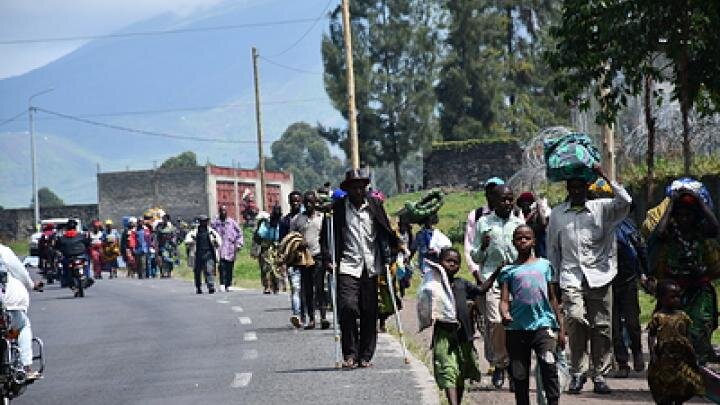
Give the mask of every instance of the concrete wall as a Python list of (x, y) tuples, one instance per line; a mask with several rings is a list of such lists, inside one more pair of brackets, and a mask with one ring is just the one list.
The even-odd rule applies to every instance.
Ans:
[(522, 149), (516, 142), (496, 142), (495, 143), (467, 144), (451, 149), (445, 147), (434, 149), (425, 155), (423, 173), (423, 184), (425, 188), (440, 186), (474, 189), (479, 189), (487, 178), (495, 176), (507, 180), (521, 167)]
[[(34, 210), (30, 208), (22, 208), (20, 209), (8, 209), (0, 210), (0, 240), (6, 241), (13, 240), (27, 240), (33, 232), (34, 214)], [(40, 219), (61, 218), (79, 218), (83, 225), (89, 224), (92, 219), (98, 218), (98, 204), (85, 204), (81, 205), (69, 205), (58, 207), (40, 207)]]
[(162, 208), (174, 218), (181, 217), (187, 220), (201, 214), (209, 215), (206, 167), (197, 167), (193, 168), (167, 169), (103, 173), (98, 174), (98, 189), (99, 211), (101, 220), (110, 219), (119, 224), (123, 216), (140, 216), (147, 210), (154, 207)]

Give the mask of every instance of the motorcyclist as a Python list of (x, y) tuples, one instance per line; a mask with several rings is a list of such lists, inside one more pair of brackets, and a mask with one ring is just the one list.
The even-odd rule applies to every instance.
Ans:
[[(90, 244), (90, 239), (84, 234), (77, 231), (77, 221), (70, 219), (66, 225), (66, 230), (57, 242), (57, 249), (61, 252), (63, 259), (63, 275), (64, 285), (74, 289), (75, 287), (72, 281), (72, 273), (70, 269), (71, 258), (81, 257), (87, 261), (87, 250)], [(88, 278), (88, 286), (92, 283), (92, 279)]]
[(54, 265), (54, 244), (56, 235), (55, 230), (55, 225), (51, 223), (43, 225), (42, 234), (38, 240), (39, 268), (43, 273), (45, 272)]
[(31, 366), (33, 357), (32, 341), (33, 337), (30, 320), (27, 315), (30, 301), (29, 292), (32, 288), (37, 290), (42, 288), (42, 282), (33, 282), (27, 270), (12, 250), (7, 246), (0, 244), (0, 271), (8, 273), (7, 281), (2, 296), (2, 302), (8, 312), (10, 319), (10, 328), (20, 331), (17, 339), (21, 362), (24, 368), (28, 379), (36, 379), (40, 377), (39, 373), (33, 371)]

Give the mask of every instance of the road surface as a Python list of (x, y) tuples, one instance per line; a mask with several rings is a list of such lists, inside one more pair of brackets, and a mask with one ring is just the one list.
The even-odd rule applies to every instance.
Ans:
[(438, 394), (428, 370), (413, 358), (411, 365), (404, 365), (399, 344), (387, 335), (381, 334), (373, 369), (334, 370), (334, 343), (332, 330), (297, 331), (289, 324), (288, 294), (264, 295), (254, 289), (196, 295), (193, 286), (186, 281), (161, 279), (141, 280), (120, 278), (112, 280), (100, 280), (80, 299), (72, 298), (70, 291), (54, 285), (46, 287), (45, 292), (32, 294), (30, 316), (35, 334), (45, 341), (47, 366), (44, 379), (37, 382), (13, 403), (17, 405), (107, 404), (342, 404), (346, 403), (393, 404), (437, 403)]

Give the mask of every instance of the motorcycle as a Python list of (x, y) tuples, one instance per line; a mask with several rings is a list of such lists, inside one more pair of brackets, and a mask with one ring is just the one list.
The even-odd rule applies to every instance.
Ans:
[(51, 253), (51, 258), (46, 261), (43, 272), (42, 273), (46, 280), (48, 284), (53, 284), (55, 280), (59, 280), (59, 276), (62, 272), (62, 255), (54, 249)]
[(70, 267), (70, 274), (72, 282), (71, 287), (74, 291), (74, 297), (84, 297), (84, 289), (88, 286), (85, 275), (85, 269), (86, 259), (82, 257), (73, 257), (69, 259)]
[[(28, 385), (33, 383), (42, 376), (45, 368), (44, 351), (44, 345), (41, 339), (34, 337), (32, 342), (33, 346), (33, 361), (39, 361), (40, 366), (37, 377), (29, 378), (25, 369), (21, 361), (20, 351), (18, 343), (19, 330), (12, 327), (10, 315), (6, 307), (0, 303), (0, 400), (2, 400), (2, 405), (9, 405), (11, 400), (16, 398), (24, 393)], [(8, 275), (6, 272), (0, 272), (0, 285), (4, 292)]]

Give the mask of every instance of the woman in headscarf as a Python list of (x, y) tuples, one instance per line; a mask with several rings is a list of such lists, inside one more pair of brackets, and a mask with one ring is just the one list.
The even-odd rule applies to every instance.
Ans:
[(677, 187), (671, 191), (667, 208), (651, 236), (649, 245), (651, 264), (651, 269), (658, 280), (672, 279), (681, 287), (682, 308), (693, 321), (689, 331), (691, 343), (695, 348), (699, 362), (703, 364), (717, 359), (711, 344), (711, 335), (718, 325), (717, 320), (718, 314), (716, 293), (712, 281), (720, 277), (720, 246), (716, 238), (720, 226), (710, 207), (711, 202), (695, 188), (685, 187)]

